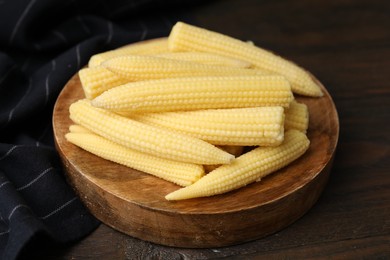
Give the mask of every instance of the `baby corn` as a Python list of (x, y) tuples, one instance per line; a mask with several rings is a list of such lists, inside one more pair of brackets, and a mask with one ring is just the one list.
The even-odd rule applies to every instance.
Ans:
[(285, 76), (291, 82), (293, 92), (304, 95), (313, 96), (323, 96), (321, 89), (314, 81), (308, 72), (291, 62), (266, 50), (231, 37), (215, 32), (187, 24), (182, 22), (178, 22), (173, 27), (168, 39), (168, 46), (171, 51), (194, 51), (209, 52), (229, 56), (247, 61), (253, 64), (255, 68), (259, 68), (265, 70)]
[(117, 143), (141, 152), (168, 159), (192, 163), (203, 164), (223, 164), (230, 163), (234, 156), (206, 142), (196, 138), (181, 134), (175, 133), (169, 130), (144, 124), (128, 118), (123, 117), (109, 111), (91, 106), (90, 102), (85, 99), (74, 103), (69, 107), (71, 121), (81, 125), (105, 138)]
[(77, 124), (74, 124), (69, 126), (69, 131), (73, 133), (93, 133), (93, 132), (82, 126)]
[(130, 56), (122, 56), (110, 59), (102, 63), (102, 66), (123, 78), (125, 78), (130, 81), (134, 81), (158, 79), (168, 78), (187, 77), (212, 76), (244, 75), (259, 75), (272, 74), (269, 72), (259, 70), (221, 66), (217, 66), (188, 61), (151, 56), (128, 55)]
[(96, 67), (92, 68), (84, 68), (79, 71), (79, 76), (82, 87), (86, 98), (92, 99), (109, 89), (129, 82), (127, 79), (121, 77), (102, 67)]
[(305, 133), (306, 133), (307, 130), (309, 125), (309, 113), (308, 108), (305, 104), (301, 103), (296, 102), (298, 101), (293, 100), (290, 105), (285, 111), (285, 128), (286, 130), (290, 129), (294, 129), (299, 130)]
[(157, 54), (154, 56), (164, 58), (181, 60), (184, 61), (188, 61), (197, 62), (210, 65), (225, 66), (241, 68), (249, 68), (253, 65), (246, 61), (241, 60), (229, 57), (211, 53), (201, 52), (169, 52), (165, 53)]
[(68, 141), (85, 150), (104, 159), (150, 174), (182, 186), (187, 186), (195, 182), (205, 174), (202, 166), (195, 164), (185, 163), (166, 159), (153, 156), (143, 153), (137, 151), (118, 144), (91, 132), (73, 132), (65, 134), (65, 136)]
[(285, 140), (281, 145), (274, 147), (259, 147), (236, 158), (231, 164), (222, 166), (212, 171), (193, 184), (184, 188), (175, 191), (165, 196), (166, 200), (180, 200), (193, 198), (210, 196), (227, 192), (242, 187), (255, 181), (259, 181), (267, 175), (287, 165), (305, 153), (309, 146), (309, 141), (305, 134), (297, 130), (290, 130), (285, 133)]
[(226, 109), (218, 109), (202, 110), (179, 112), (151, 113), (131, 116), (131, 118), (140, 122), (156, 126), (163, 127), (204, 140), (212, 144), (221, 145), (255, 146), (255, 145), (266, 146), (273, 146), (278, 145), (283, 141), (284, 131), (284, 111), (283, 107), (252, 107), (250, 108)]
[(159, 38), (157, 39), (149, 40), (141, 42), (130, 44), (120, 48), (113, 50), (93, 55), (90, 59), (88, 64), (89, 68), (99, 66), (103, 62), (109, 59), (121, 56), (132, 55), (134, 54), (139, 55), (151, 55), (169, 51), (168, 50), (168, 43), (167, 38)]
[(293, 98), (290, 85), (286, 79), (281, 76), (269, 75), (267, 76), (237, 76), (215, 77), (173, 78), (158, 80), (142, 81), (129, 83), (109, 90), (97, 97), (92, 102), (93, 106), (103, 108), (122, 113), (129, 114), (136, 112), (160, 112), (186, 110), (208, 109), (217, 108), (231, 108), (265, 106), (279, 106), (288, 107)]

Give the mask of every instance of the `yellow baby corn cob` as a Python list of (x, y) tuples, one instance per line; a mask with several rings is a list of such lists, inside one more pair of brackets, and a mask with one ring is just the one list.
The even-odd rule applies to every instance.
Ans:
[(205, 174), (202, 166), (195, 164), (185, 163), (166, 159), (153, 156), (143, 153), (134, 150), (118, 144), (91, 132), (90, 133), (72, 132), (65, 135), (66, 139), (70, 142), (91, 153), (100, 157), (117, 163), (155, 176), (177, 184), (181, 186), (187, 186), (193, 183), (199, 179)]
[(280, 146), (272, 147), (259, 147), (236, 158), (231, 164), (222, 166), (209, 173), (193, 184), (184, 188), (175, 191), (165, 196), (166, 200), (180, 200), (192, 198), (210, 196), (224, 193), (242, 187), (255, 181), (259, 181), (267, 175), (287, 165), (302, 155), (308, 148), (310, 142), (304, 133), (296, 130), (290, 130), (285, 133), (285, 140)]
[(171, 59), (153, 56), (127, 55), (129, 56), (122, 56), (110, 59), (102, 63), (102, 66), (116, 74), (130, 81), (135, 81), (167, 78), (188, 77), (211, 76), (243, 75), (260, 75), (271, 74), (271, 73), (263, 71), (251, 69), (209, 65), (195, 62)]
[(102, 67), (95, 67), (93, 68), (84, 68), (79, 71), (79, 75), (81, 84), (86, 98), (90, 99), (94, 98), (109, 89), (129, 82), (127, 79), (121, 77)]
[(290, 86), (287, 80), (281, 76), (270, 75), (264, 76), (243, 76), (207, 77), (173, 78), (156, 80), (133, 82), (111, 89), (97, 97), (91, 102), (94, 106), (112, 110), (117, 112), (130, 114), (136, 112), (158, 112), (203, 109), (266, 106), (279, 106), (288, 107), (293, 98)]
[(157, 54), (154, 56), (164, 58), (173, 59), (196, 62), (212, 65), (225, 66), (244, 68), (249, 68), (253, 65), (246, 61), (241, 60), (229, 57), (211, 53), (201, 52), (169, 52), (165, 53)]
[(150, 55), (157, 54), (163, 52), (168, 52), (168, 43), (167, 38), (159, 38), (157, 39), (149, 40), (141, 42), (134, 43), (117, 49), (101, 53), (96, 54), (91, 57), (88, 64), (89, 67), (95, 67), (99, 65), (106, 60), (116, 57), (130, 55), (134, 54), (139, 55)]
[(322, 96), (322, 92), (319, 86), (315, 83), (310, 75), (303, 69), (291, 62), (266, 50), (231, 37), (215, 32), (180, 22), (174, 25), (168, 39), (168, 46), (171, 51), (194, 51), (209, 52), (233, 57), (234, 58), (245, 60), (253, 64), (255, 68), (259, 68), (285, 76), (291, 82), (293, 92), (304, 95), (313, 96)]
[(74, 124), (75, 125), (70, 125), (69, 127), (69, 131), (73, 133), (93, 133), (93, 132), (84, 127), (80, 125)]
[(144, 124), (118, 115), (103, 109), (93, 107), (88, 100), (84, 99), (73, 103), (69, 108), (71, 120), (77, 124), (79, 124), (96, 133), (112, 141), (141, 152), (168, 159), (192, 163), (203, 164), (223, 164), (230, 163), (234, 156), (202, 140), (182, 134), (178, 134), (168, 130)]
[(309, 113), (308, 108), (305, 104), (296, 102), (295, 100), (291, 102), (290, 107), (285, 110), (285, 128), (286, 130), (291, 129), (295, 129), (303, 132), (306, 133), (309, 123)]
[(284, 133), (284, 111), (283, 107), (252, 107), (250, 108), (224, 109), (214, 109), (178, 112), (154, 113), (150, 113), (132, 116), (133, 119), (143, 123), (165, 128), (195, 137), (216, 145), (260, 146), (273, 146), (278, 145), (283, 141)]

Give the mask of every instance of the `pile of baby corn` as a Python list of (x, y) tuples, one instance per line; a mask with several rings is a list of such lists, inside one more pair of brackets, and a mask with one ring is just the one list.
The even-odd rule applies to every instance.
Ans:
[(79, 75), (85, 98), (74, 102), (70, 107), (70, 118), (74, 123), (65, 137), (68, 141), (97, 156), (145, 172), (184, 187), (165, 196), (166, 200), (180, 200), (221, 194), (251, 184), (287, 165), (305, 153), (310, 143), (306, 135), (309, 118), (307, 106), (294, 100), (294, 94), (316, 97), (322, 96), (321, 89), (306, 71), (294, 64), (249, 42), (244, 42), (222, 34), (179, 22), (173, 27), (169, 37), (130, 45), (92, 56), (87, 67), (80, 70)]

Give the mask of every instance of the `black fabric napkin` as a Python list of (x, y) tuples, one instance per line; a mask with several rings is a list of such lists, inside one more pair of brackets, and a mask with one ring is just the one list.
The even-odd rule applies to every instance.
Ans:
[(36, 237), (44, 237), (57, 243), (67, 243), (78, 240), (92, 232), (99, 224), (83, 205), (67, 183), (53, 141), (51, 115), (56, 98), (67, 81), (82, 67), (87, 63), (90, 56), (96, 53), (115, 48), (133, 42), (156, 37), (167, 36), (173, 24), (178, 20), (186, 20), (188, 13), (184, 11), (197, 1), (129, 0), (2, 0), (0, 4), (0, 259), (15, 259), (26, 245), (33, 242)]

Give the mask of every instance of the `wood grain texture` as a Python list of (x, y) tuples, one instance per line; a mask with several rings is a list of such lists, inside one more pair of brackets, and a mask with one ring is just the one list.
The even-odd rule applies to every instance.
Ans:
[(296, 97), (308, 106), (310, 115), (308, 135), (311, 142), (309, 149), (302, 157), (288, 166), (256, 183), (232, 192), (217, 196), (179, 201), (166, 201), (164, 196), (180, 187), (150, 175), (104, 160), (85, 151), (66, 141), (64, 136), (72, 123), (68, 111), (70, 104), (84, 97), (79, 77), (75, 75), (66, 85), (57, 100), (53, 114), (53, 126), (56, 144), (65, 168), (69, 181), (83, 201), (94, 215), (104, 223), (122, 232), (138, 238), (160, 244), (178, 247), (191, 247), (195, 248), (224, 246), (236, 244), (266, 236), (279, 230), (294, 222), (309, 210), (319, 197), (327, 181), (338, 139), (339, 125), (337, 112), (330, 96), (323, 87), (325, 95), (320, 98)]
[(389, 137), (390, 127), (388, 120), (390, 116), (390, 75), (388, 71), (390, 64), (390, 2), (386, 0), (367, 1), (363, 0), (309, 0), (289, 1), (225, 0), (211, 2), (191, 11), (197, 19), (197, 24), (246, 40), (250, 40), (287, 57), (313, 72), (324, 84), (333, 97), (340, 118), (340, 135), (336, 154), (328, 183), (316, 204), (300, 220), (276, 233), (263, 238), (237, 245), (220, 248), (194, 249), (168, 247), (155, 244), (126, 235), (102, 224), (97, 230), (84, 239), (72, 245), (40, 248), (32, 247), (25, 253), (27, 260), (34, 256), (40, 259), (222, 259), (388, 259), (390, 254), (390, 141)]

